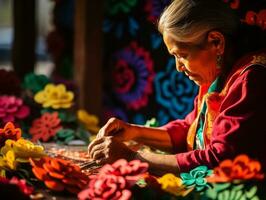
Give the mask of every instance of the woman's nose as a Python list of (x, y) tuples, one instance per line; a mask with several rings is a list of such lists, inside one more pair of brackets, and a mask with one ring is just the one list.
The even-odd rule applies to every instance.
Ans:
[(181, 72), (185, 71), (185, 67), (184, 63), (183, 63), (178, 59), (176, 59), (176, 67), (177, 71)]

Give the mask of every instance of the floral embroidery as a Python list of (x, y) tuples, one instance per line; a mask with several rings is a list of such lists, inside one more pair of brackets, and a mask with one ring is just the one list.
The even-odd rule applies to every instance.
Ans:
[(266, 56), (262, 55), (257, 55), (259, 56), (253, 56), (253, 61), (252, 59), (251, 63), (255, 64), (259, 63), (260, 64), (266, 65)]
[(32, 141), (36, 141), (39, 139), (46, 142), (47, 141), (57, 133), (57, 131), (61, 129), (60, 122), (61, 122), (58, 116), (58, 113), (56, 112), (49, 114), (51, 113), (46, 112), (39, 118), (34, 120), (32, 126), (29, 131), (29, 132), (32, 136)]

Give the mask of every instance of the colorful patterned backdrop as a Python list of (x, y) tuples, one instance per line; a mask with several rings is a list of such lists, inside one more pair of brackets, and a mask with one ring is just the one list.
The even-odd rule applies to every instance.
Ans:
[[(193, 109), (193, 100), (199, 88), (183, 74), (176, 71), (175, 66), (174, 59), (170, 57), (156, 28), (156, 23), (158, 18), (163, 10), (170, 2), (170, 0), (109, 0), (105, 2), (105, 18), (103, 27), (104, 35), (104, 78), (105, 82), (104, 87), (105, 94), (104, 99), (105, 120), (112, 116), (114, 116), (132, 123), (144, 124), (146, 120), (155, 117), (161, 126), (170, 120), (183, 117)], [(260, 27), (262, 31), (266, 29), (266, 19), (265, 14), (266, 0), (222, 0), (227, 3), (241, 16), (242, 21), (250, 25)]]

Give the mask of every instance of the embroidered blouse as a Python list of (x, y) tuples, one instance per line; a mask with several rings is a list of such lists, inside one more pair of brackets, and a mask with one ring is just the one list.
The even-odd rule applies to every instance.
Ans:
[[(193, 111), (187, 115), (185, 119), (181, 120), (175, 120), (163, 126), (168, 132), (172, 142), (173, 149), (176, 154), (177, 161), (180, 172), (188, 171), (200, 165), (205, 165), (211, 168), (217, 166), (220, 161), (229, 158), (233, 158), (240, 154), (247, 154), (252, 158), (257, 159), (261, 162), (265, 171), (266, 168), (266, 150), (265, 146), (266, 138), (266, 54), (265, 50), (263, 53), (247, 56), (238, 61), (234, 67), (222, 92), (214, 94), (209, 99), (206, 93), (209, 89), (201, 88), (198, 96), (195, 98)], [(204, 149), (194, 149), (197, 127), (199, 120), (200, 112), (203, 98), (207, 98), (207, 112), (208, 119), (205, 119), (206, 126), (203, 131), (204, 145)], [(212, 99), (216, 100), (219, 99), (217, 104), (211, 102)]]

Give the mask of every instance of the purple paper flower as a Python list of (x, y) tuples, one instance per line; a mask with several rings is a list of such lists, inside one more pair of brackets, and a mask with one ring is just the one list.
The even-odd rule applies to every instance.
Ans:
[(171, 0), (147, 0), (147, 2), (145, 6), (145, 10), (147, 13), (147, 19), (153, 23), (155, 23), (165, 7), (170, 4)]
[(136, 110), (147, 105), (148, 101), (148, 97), (153, 91), (152, 85), (154, 76), (153, 62), (150, 56), (150, 53), (141, 47), (138, 46), (136, 42), (132, 42), (128, 47), (116, 53), (114, 57), (115, 62), (114, 63), (112, 74), (112, 84), (113, 91), (119, 100), (125, 104), (128, 108)]
[(14, 96), (9, 96), (3, 95), (5, 96), (0, 96), (0, 119), (5, 123), (11, 121), (9, 122), (14, 122), (16, 118), (17, 119), (23, 119), (29, 115), (30, 111), (29, 107), (23, 104), (23, 100)]

